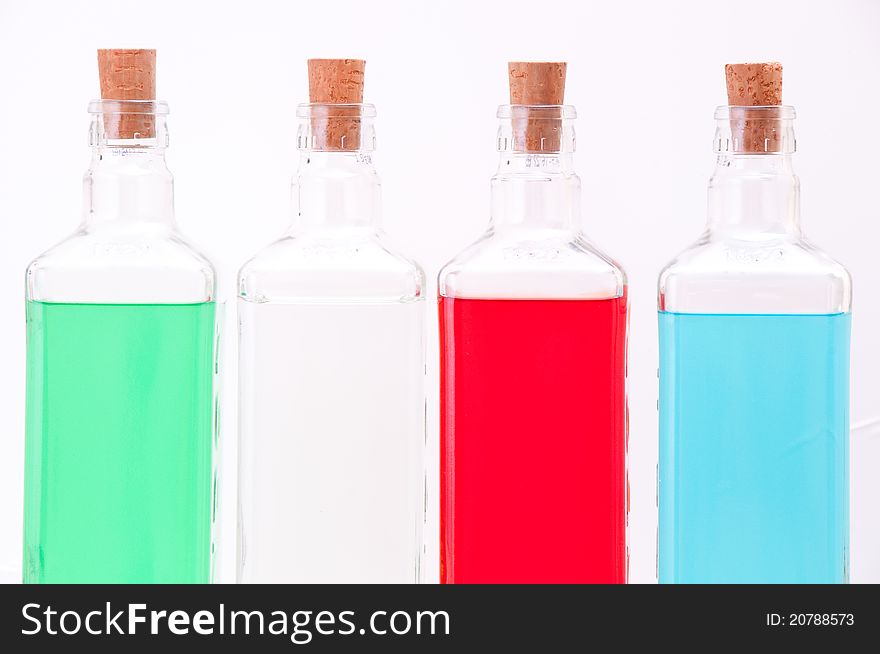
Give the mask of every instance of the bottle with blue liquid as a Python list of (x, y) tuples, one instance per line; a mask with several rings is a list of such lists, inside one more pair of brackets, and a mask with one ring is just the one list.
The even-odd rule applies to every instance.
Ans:
[(795, 148), (793, 107), (781, 105), (781, 64), (734, 64), (726, 68), (729, 104), (716, 110), (716, 168), (709, 185), (708, 226), (701, 238), (663, 269), (659, 281), (660, 389), (659, 518), (658, 574), (660, 583), (844, 583), (848, 581), (849, 500), (849, 381), (851, 281), (847, 270), (804, 238), (799, 221), (799, 182), (791, 167)]

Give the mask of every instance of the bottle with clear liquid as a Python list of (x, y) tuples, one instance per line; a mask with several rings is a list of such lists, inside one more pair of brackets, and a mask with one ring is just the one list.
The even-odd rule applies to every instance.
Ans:
[[(211, 264), (180, 235), (174, 218), (171, 175), (165, 163), (167, 105), (156, 100), (105, 100), (90, 103), (92, 163), (84, 179), (84, 219), (76, 232), (34, 260), (27, 269), (27, 397), (23, 579), (30, 583), (203, 583), (211, 580), (214, 465), (215, 274)], [(145, 65), (152, 70), (155, 51), (102, 51), (102, 62)]]
[[(411, 583), (420, 581), (425, 497), (424, 474), (425, 411), (424, 388), (424, 274), (418, 265), (392, 248), (380, 226), (379, 181), (373, 161), (375, 108), (370, 104), (311, 103), (298, 107), (300, 163), (294, 182), (295, 219), (288, 232), (244, 264), (239, 277), (240, 363), (240, 456), (238, 580), (245, 583)], [(334, 66), (337, 60), (317, 60), (318, 64)]]
[(715, 143), (717, 165), (709, 185), (709, 218), (705, 234), (664, 269), (659, 278), (660, 377), (659, 542), (659, 580), (663, 583), (834, 583), (847, 581), (849, 483), (848, 472), (849, 368), (851, 282), (847, 270), (804, 238), (799, 222), (799, 183), (792, 166), (795, 144), (792, 106), (725, 106), (718, 108)]
[(580, 181), (573, 168), (575, 108), (561, 105), (561, 98), (519, 92), (523, 77), (543, 79), (542, 88), (552, 87), (565, 64), (511, 63), (511, 97), (516, 104), (499, 108), (499, 168), (492, 182), (491, 220), (485, 235), (443, 267), (439, 277), (441, 396), (441, 581), (445, 583), (626, 582), (626, 389), (627, 281), (622, 268), (587, 239), (580, 226)]

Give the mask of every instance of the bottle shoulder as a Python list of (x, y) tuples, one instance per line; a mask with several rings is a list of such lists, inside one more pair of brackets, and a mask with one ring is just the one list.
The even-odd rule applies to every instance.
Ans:
[(370, 232), (337, 236), (319, 235), (287, 235), (266, 246), (241, 267), (238, 278), (238, 296), (243, 299), (258, 302), (275, 301), (334, 300), (350, 298), (358, 300), (401, 301), (420, 299), (424, 296), (425, 274), (419, 263), (399, 252), (382, 232)]
[(661, 310), (686, 312), (781, 313), (836, 313), (849, 311), (851, 303), (851, 276), (843, 265), (805, 238), (793, 236), (752, 240), (717, 238), (704, 234), (697, 242), (683, 251), (663, 268), (658, 279), (658, 305)]
[(527, 298), (594, 299), (619, 297), (624, 294), (627, 281), (626, 273), (619, 263), (596, 246), (581, 231), (552, 229), (494, 232), (491, 228), (488, 232), (445, 265), (439, 274), (438, 287), (441, 295), (453, 297), (496, 298)]
[(82, 227), (31, 261), (26, 270), (27, 295), (29, 299), (48, 302), (127, 303), (194, 303), (214, 300), (217, 273), (210, 261), (177, 231), (165, 225), (132, 224)]

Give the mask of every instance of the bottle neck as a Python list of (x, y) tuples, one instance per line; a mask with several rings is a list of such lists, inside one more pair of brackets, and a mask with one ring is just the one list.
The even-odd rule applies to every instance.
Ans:
[(150, 224), (174, 228), (173, 178), (165, 163), (164, 148), (154, 147), (116, 147), (102, 144), (93, 148), (92, 164), (84, 177), (84, 222), (87, 227), (97, 227), (105, 225), (125, 225)]
[(325, 232), (329, 236), (346, 233), (352, 230), (370, 232), (378, 229), (380, 210), (380, 182), (369, 151), (324, 151), (304, 150), (293, 184), (293, 205), (295, 210), (291, 232), (296, 234)]
[(534, 153), (502, 152), (498, 170), (491, 183), (492, 195), (490, 227), (495, 231), (514, 229), (575, 229), (579, 226), (580, 196), (580, 180), (574, 172), (572, 153)]
[(777, 238), (800, 237), (799, 202), (799, 181), (793, 170), (791, 153), (725, 153), (719, 155), (716, 169), (710, 181), (708, 201), (708, 227), (710, 235), (745, 240), (763, 240)]

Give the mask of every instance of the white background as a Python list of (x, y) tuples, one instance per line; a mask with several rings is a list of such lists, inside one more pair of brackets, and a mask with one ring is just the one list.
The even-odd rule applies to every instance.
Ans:
[[(29, 260), (74, 229), (80, 217), (80, 178), (89, 161), (87, 101), (98, 95), (96, 47), (157, 47), (159, 96), (171, 103), (169, 163), (176, 177), (176, 208), (181, 229), (214, 260), (221, 275), (221, 298), (231, 299), (238, 265), (284, 230), (289, 218), (289, 179), (297, 162), (295, 105), (307, 100), (307, 57), (357, 57), (367, 59), (365, 101), (378, 105), (378, 164), (384, 187), (384, 225), (398, 245), (424, 265), (432, 288), (440, 266), (484, 231), (488, 217), (488, 179), (496, 168), (494, 108), (507, 100), (507, 60), (568, 60), (567, 102), (579, 108), (577, 167), (584, 183), (585, 231), (623, 264), (630, 275), (632, 306), (630, 359), (631, 578), (641, 583), (655, 580), (656, 347), (655, 282), (661, 266), (700, 234), (705, 220), (705, 186), (712, 167), (713, 108), (725, 102), (724, 62), (780, 60), (784, 65), (784, 102), (797, 106), (798, 166), (803, 188), (803, 224), (811, 238), (848, 266), (855, 280), (853, 382), (853, 425), (878, 418), (880, 343), (880, 209), (877, 202), (880, 138), (875, 116), (880, 103), (880, 1), (609, 2), (477, 2), (264, 2), (107, 1), (41, 3), (0, 0), (0, 301), (0, 562), (7, 578), (17, 579), (21, 545), (24, 378), (24, 270)], [(880, 515), (873, 500), (880, 494), (880, 434), (869, 427), (856, 431), (853, 442), (854, 580), (880, 579)], [(232, 545), (234, 356), (227, 356), (222, 579), (229, 579)], [(430, 577), (436, 578), (437, 329), (432, 320), (429, 344)]]

